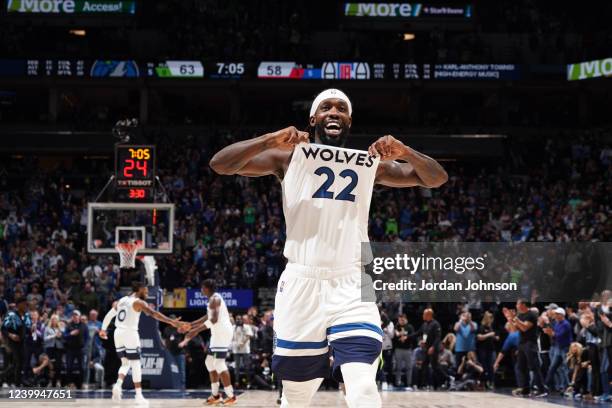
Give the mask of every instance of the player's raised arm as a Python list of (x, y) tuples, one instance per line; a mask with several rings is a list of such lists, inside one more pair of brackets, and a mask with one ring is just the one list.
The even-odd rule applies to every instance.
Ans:
[(251, 139), (235, 143), (224, 148), (215, 154), (210, 163), (211, 168), (220, 175), (240, 175), (252, 177), (270, 175), (275, 175), (282, 179), (290, 158), (291, 153), (297, 144), (309, 141), (309, 136), (307, 132), (302, 132), (292, 126), (287, 128)]
[[(441, 165), (437, 161), (430, 157), (414, 150), (392, 136), (388, 135), (380, 138), (369, 147), (368, 151), (370, 155), (381, 157), (381, 161), (376, 179), (376, 183), (391, 187), (405, 187), (420, 186), (428, 188), (437, 188), (444, 184), (448, 179), (448, 175)], [(397, 162), (398, 159), (407, 162), (403, 163)]]
[(143, 313), (157, 320), (173, 326), (180, 329), (185, 330), (190, 327), (190, 323), (185, 322), (181, 322), (180, 319), (172, 319), (157, 311), (149, 307), (149, 305), (145, 301), (138, 299), (140, 300), (135, 301), (133, 305), (135, 311)]
[(117, 302), (114, 302), (112, 306), (105, 316), (103, 320), (101, 328), (98, 334), (99, 334), (100, 338), (105, 339), (107, 339), (107, 333), (106, 331), (112, 320), (117, 314), (117, 310), (116, 308)]

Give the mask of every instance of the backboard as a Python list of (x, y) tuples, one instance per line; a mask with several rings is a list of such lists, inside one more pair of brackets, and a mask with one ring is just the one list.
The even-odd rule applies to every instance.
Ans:
[(170, 254), (173, 250), (174, 216), (174, 204), (160, 203), (88, 203), (87, 245), (88, 253), (109, 254), (117, 253), (115, 247), (116, 243), (134, 240), (143, 240), (144, 248), (138, 251), (138, 255)]

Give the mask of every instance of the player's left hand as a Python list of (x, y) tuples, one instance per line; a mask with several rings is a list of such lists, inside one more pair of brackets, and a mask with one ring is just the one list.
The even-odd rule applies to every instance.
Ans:
[(382, 160), (395, 160), (406, 155), (407, 151), (407, 148), (404, 143), (390, 135), (385, 135), (372, 144), (368, 149), (368, 153), (372, 156), (380, 156)]

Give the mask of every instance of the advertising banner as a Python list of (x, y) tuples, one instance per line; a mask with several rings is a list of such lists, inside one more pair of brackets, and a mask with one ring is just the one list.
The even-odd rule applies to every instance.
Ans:
[(6, 9), (8, 13), (24, 13), (60, 15), (65, 14), (135, 14), (136, 4), (136, 0), (124, 0), (120, 1), (114, 0), (6, 0)]
[(344, 15), (348, 17), (392, 18), (390, 19), (401, 18), (438, 17), (457, 17), (468, 18), (472, 17), (472, 5), (431, 5), (419, 3), (381, 3), (365, 2), (353, 3), (345, 3), (344, 11)]
[(612, 77), (612, 58), (608, 58), (604, 59), (572, 64), (567, 65), (567, 81), (589, 79), (587, 78), (608, 77)]
[[(218, 291), (221, 295), (229, 308), (237, 308), (246, 309), (253, 305), (253, 291), (249, 289), (219, 289)], [(204, 296), (199, 288), (187, 288), (186, 292), (187, 296), (187, 303), (185, 307), (199, 309), (206, 308), (208, 304), (208, 298)]]

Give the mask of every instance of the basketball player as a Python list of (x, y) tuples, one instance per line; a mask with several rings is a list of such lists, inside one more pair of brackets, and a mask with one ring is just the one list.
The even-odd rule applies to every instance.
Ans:
[(344, 93), (336, 89), (327, 89), (315, 98), (310, 110), (309, 127), (316, 144), (310, 144), (310, 134), (291, 127), (225, 147), (212, 158), (210, 165), (218, 174), (252, 176), (275, 175), (281, 183), (287, 236), (284, 253), (288, 263), (278, 283), (275, 305), (275, 323), (276, 345), (272, 363), (274, 372), (283, 380), (282, 407), (307, 407), (328, 371), (328, 351), (330, 346), (333, 357), (332, 373), (337, 376), (342, 375), (349, 407), (381, 407), (381, 402), (375, 381), (383, 334), (378, 310), (374, 302), (361, 302), (361, 243), (368, 241), (368, 214), (374, 183), (392, 187), (438, 187), (446, 182), (448, 177), (443, 168), (433, 159), (412, 149), (390, 135), (383, 136), (369, 146), (368, 152), (344, 148), (352, 122), (352, 103)]
[(180, 322), (169, 318), (161, 313), (150, 308), (145, 301), (148, 294), (148, 287), (136, 281), (132, 285), (132, 292), (129, 296), (125, 296), (115, 303), (104, 318), (99, 334), (102, 339), (107, 339), (106, 330), (114, 317), (115, 325), (114, 340), (117, 354), (122, 363), (118, 374), (118, 379), (112, 390), (112, 400), (117, 401), (121, 400), (122, 384), (131, 367), (135, 391), (135, 403), (140, 404), (148, 404), (147, 400), (143, 397), (141, 380), (142, 376), (140, 356), (140, 340), (138, 331), (141, 312), (157, 320), (174, 326), (183, 332), (190, 329), (189, 323)]
[[(208, 299), (207, 314), (201, 318), (191, 323), (191, 329), (179, 346), (183, 347), (194, 337), (203, 330), (210, 329), (211, 333), (210, 343), (207, 356), (205, 362), (206, 367), (209, 373), (212, 391), (212, 395), (208, 397), (206, 403), (209, 405), (215, 405), (221, 403), (224, 405), (232, 405), (238, 402), (234, 394), (230, 376), (225, 360), (233, 337), (233, 329), (226, 304), (222, 296), (216, 292), (216, 285), (213, 279), (208, 279), (203, 281), (202, 286), (202, 292)], [(221, 379), (227, 398), (222, 399), (219, 390), (219, 379)]]

